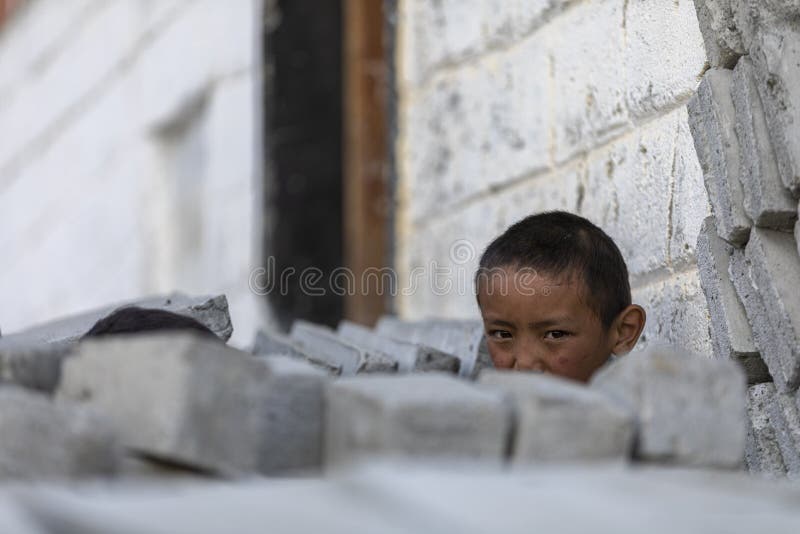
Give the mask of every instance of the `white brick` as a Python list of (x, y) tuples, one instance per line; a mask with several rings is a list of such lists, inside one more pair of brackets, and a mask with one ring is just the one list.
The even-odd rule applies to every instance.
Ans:
[(627, 123), (627, 113), (625, 107), (625, 87), (620, 81), (625, 79), (623, 59), (622, 6), (620, 2), (605, 0), (595, 3), (585, 3), (571, 10), (545, 28), (549, 38), (555, 76), (554, 88), (555, 94), (554, 115), (559, 120), (555, 126), (556, 160), (561, 162), (602, 142), (625, 127)]
[(693, 4), (689, 1), (677, 2), (642, 0), (631, 0), (627, 3), (626, 20), (625, 76), (627, 87), (626, 99), (631, 115), (638, 118), (673, 105), (688, 98), (697, 87), (697, 78), (703, 70), (705, 59), (705, 51)]
[(637, 347), (644, 348), (654, 343), (668, 343), (685, 349), (693, 353), (710, 358), (713, 354), (710, 332), (710, 319), (707, 305), (701, 287), (697, 271), (693, 269), (687, 272), (678, 274), (663, 281), (657, 281), (645, 286), (633, 288), (633, 301), (643, 306), (647, 313), (646, 325)]

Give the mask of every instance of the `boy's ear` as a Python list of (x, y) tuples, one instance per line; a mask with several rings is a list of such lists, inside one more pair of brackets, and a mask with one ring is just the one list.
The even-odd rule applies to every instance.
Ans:
[(640, 306), (635, 304), (631, 304), (621, 311), (615, 320), (612, 326), (613, 344), (612, 352), (616, 355), (624, 355), (631, 351), (637, 342), (644, 328), (646, 321), (646, 314), (644, 309)]

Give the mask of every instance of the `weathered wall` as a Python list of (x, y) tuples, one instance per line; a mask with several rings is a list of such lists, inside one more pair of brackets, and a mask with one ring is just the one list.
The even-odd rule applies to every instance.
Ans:
[(536, 1), (482, 0), (403, 0), (398, 5), (399, 135), (397, 146), (399, 206), (397, 263), (406, 286), (415, 268), (434, 269), (430, 262), (454, 269), (453, 287), (432, 291), (426, 284), (398, 297), (398, 311), (409, 318), (436, 315), (475, 317), (478, 312), (469, 280), (484, 246), (508, 225), (533, 212), (558, 208), (578, 212), (604, 228), (617, 242), (628, 262), (635, 298), (650, 313), (644, 339), (676, 342), (704, 355), (711, 355), (707, 306), (699, 284), (694, 252), (700, 225), (709, 210), (701, 171), (688, 127), (686, 105), (703, 73), (706, 55), (692, 0), (540, 0)]
[(21, 7), (0, 32), (0, 252), (3, 262), (0, 284), (0, 327), (6, 332), (62, 314), (126, 298), (176, 289), (194, 293), (226, 292), (230, 300), (237, 341), (249, 341), (261, 310), (246, 286), (251, 265), (259, 264), (261, 181), (259, 58), (261, 0), (235, 0), (230, 2), (175, 0), (72, 0), (55, 2), (32, 0)]

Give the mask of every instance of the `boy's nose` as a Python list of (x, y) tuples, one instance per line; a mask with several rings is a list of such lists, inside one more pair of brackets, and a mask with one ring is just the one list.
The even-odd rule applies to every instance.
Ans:
[(545, 359), (541, 355), (534, 344), (529, 343), (527, 344), (522, 344), (514, 355), (513, 369), (526, 371), (545, 372), (548, 370)]

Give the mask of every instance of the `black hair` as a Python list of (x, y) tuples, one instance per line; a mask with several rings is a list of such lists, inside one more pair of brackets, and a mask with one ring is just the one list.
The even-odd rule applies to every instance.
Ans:
[(153, 309), (131, 306), (119, 309), (98, 321), (94, 325), (82, 338), (89, 338), (120, 334), (129, 334), (154, 331), (183, 330), (195, 331), (219, 339), (208, 327), (191, 317), (159, 309)]
[(617, 315), (631, 303), (631, 294), (626, 264), (616, 244), (604, 231), (583, 217), (563, 211), (553, 211), (529, 216), (514, 224), (488, 246), (481, 257), (476, 279), (476, 289), (479, 294), (481, 278), (496, 268), (510, 267), (515, 269), (528, 268), (553, 276), (564, 274), (576, 275), (583, 282), (586, 301), (596, 314), (605, 328), (610, 328)]

